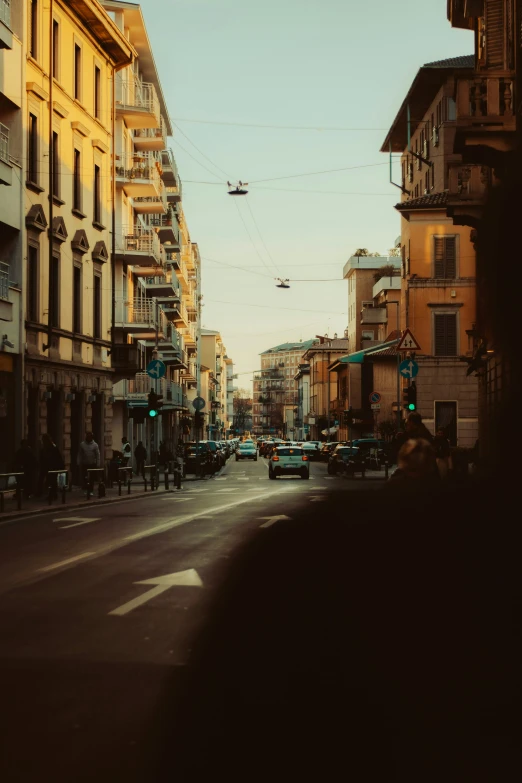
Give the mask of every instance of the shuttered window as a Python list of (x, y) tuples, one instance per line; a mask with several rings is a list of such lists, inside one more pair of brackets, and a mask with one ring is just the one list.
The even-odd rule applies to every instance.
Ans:
[(456, 237), (452, 236), (445, 237), (434, 237), (434, 254), (435, 258), (434, 269), (434, 277), (440, 279), (454, 279), (456, 276)]
[(457, 356), (457, 318), (456, 314), (435, 314), (434, 319), (434, 325), (435, 337), (434, 341), (435, 349), (435, 356)]
[(504, 63), (504, 0), (489, 0), (485, 5), (485, 28), (486, 50), (486, 58), (487, 66), (492, 67), (502, 67)]

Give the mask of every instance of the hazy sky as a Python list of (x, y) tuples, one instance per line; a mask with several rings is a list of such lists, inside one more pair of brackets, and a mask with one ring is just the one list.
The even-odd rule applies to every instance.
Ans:
[[(343, 331), (347, 324), (347, 283), (341, 279), (343, 264), (358, 246), (385, 254), (400, 233), (399, 215), (393, 208), (401, 193), (389, 183), (388, 157), (378, 151), (419, 67), (427, 62), (473, 52), (472, 32), (453, 30), (446, 19), (446, 0), (172, 0), (142, 0), (143, 11), (170, 116), (177, 127), (171, 143), (183, 182), (183, 202), (192, 240), (198, 242), (203, 261), (203, 326), (220, 330), (239, 374), (259, 368), (258, 353), (280, 342)], [(249, 181), (249, 195), (235, 198), (227, 195), (226, 179)], [(276, 289), (276, 277), (290, 278), (290, 289)], [(290, 176), (350, 167), (361, 168), (306, 176)], [(250, 375), (239, 375), (238, 384), (249, 388)], [(251, 127), (247, 125), (295, 127)]]

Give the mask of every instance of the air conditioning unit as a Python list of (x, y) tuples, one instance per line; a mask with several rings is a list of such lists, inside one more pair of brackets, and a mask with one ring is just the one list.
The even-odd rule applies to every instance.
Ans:
[(439, 131), (437, 127), (433, 127), (432, 138), (432, 142), (434, 147), (437, 147), (439, 144)]

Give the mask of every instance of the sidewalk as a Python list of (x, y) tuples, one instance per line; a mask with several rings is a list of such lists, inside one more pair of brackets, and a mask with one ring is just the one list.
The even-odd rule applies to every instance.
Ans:
[[(60, 514), (64, 511), (119, 501), (136, 499), (138, 497), (144, 497), (161, 493), (177, 491), (173, 474), (169, 474), (169, 490), (165, 489), (164, 473), (161, 473), (158, 489), (152, 491), (148, 480), (146, 493), (143, 477), (133, 476), (129, 495), (127, 485), (121, 485), (121, 496), (117, 484), (110, 488), (106, 485), (104, 497), (98, 498), (98, 486), (94, 485), (94, 494), (87, 498), (87, 493), (79, 487), (75, 487), (65, 492), (65, 503), (62, 502), (62, 492), (58, 491), (58, 497), (49, 505), (47, 494), (38, 497), (22, 498), (21, 510), (17, 510), (17, 501), (14, 495), (5, 497), (4, 504), (4, 512), (0, 514), (0, 525), (6, 521), (13, 520), (17, 518), (40, 514), (54, 510)], [(193, 477), (187, 477), (183, 482), (191, 481)]]

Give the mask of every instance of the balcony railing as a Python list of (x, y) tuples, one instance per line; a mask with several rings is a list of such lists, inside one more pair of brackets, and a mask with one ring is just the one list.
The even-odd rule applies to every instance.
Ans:
[(167, 132), (164, 120), (161, 117), (160, 122), (160, 127), (152, 128), (139, 128), (134, 131), (134, 145), (137, 150), (152, 150), (161, 151), (164, 149), (167, 136)]
[(116, 321), (117, 325), (141, 327), (148, 330), (157, 328), (163, 334), (167, 333), (168, 322), (162, 308), (152, 299), (136, 298), (133, 300), (127, 301), (120, 299), (116, 299)]
[[(0, 159), (4, 160), (7, 163), (9, 163), (9, 128), (4, 125), (0, 122)], [(1, 4), (6, 0), (0, 0)]]
[(366, 307), (361, 310), (361, 317), (360, 324), (374, 324), (387, 323), (388, 317), (386, 308), (374, 307)]
[[(147, 230), (138, 225), (130, 227), (123, 227), (121, 235), (117, 236), (116, 249), (117, 253), (123, 254), (130, 253), (148, 259), (149, 265), (159, 264), (161, 256), (160, 247), (160, 241), (156, 232), (152, 230)], [(134, 257), (129, 257), (129, 263), (139, 263)]]
[(131, 344), (113, 344), (111, 351), (111, 366), (113, 370), (128, 373), (137, 372), (140, 368), (140, 350), (138, 344), (135, 343)]
[[(482, 124), (486, 121), (491, 122), (494, 118), (502, 125), (514, 126), (515, 86), (514, 80), (508, 77), (479, 77), (471, 79), (459, 79), (457, 86), (457, 125), (468, 124), (474, 125), (480, 122), (482, 126), (481, 130), (490, 130)], [(498, 131), (498, 128), (491, 128), (491, 130)]]
[(4, 262), (0, 262), (0, 299), (9, 300), (9, 264)]
[(159, 195), (149, 196), (138, 196), (133, 199), (133, 205), (136, 212), (148, 214), (166, 214), (168, 207), (165, 189), (160, 180), (159, 187)]
[(458, 199), (459, 201), (480, 200), (484, 199), (491, 178), (490, 169), (487, 167), (457, 164), (449, 163), (449, 197), (451, 201)]
[[(124, 75), (117, 74), (116, 89), (116, 107), (125, 114), (130, 113), (126, 126), (140, 129), (146, 127), (160, 127), (161, 120), (160, 109), (160, 104), (155, 87), (153, 83), (143, 82), (138, 78), (129, 76), (127, 71)], [(154, 120), (154, 126), (150, 123)]]
[(10, 14), (11, 16), (10, 0), (0, 0), (0, 21), (4, 22), (9, 28), (11, 23)]
[(148, 151), (134, 154), (120, 154), (116, 156), (115, 165), (115, 178), (122, 183), (127, 195), (134, 197), (162, 196), (163, 190), (163, 184), (161, 178), (161, 160), (158, 153)]

